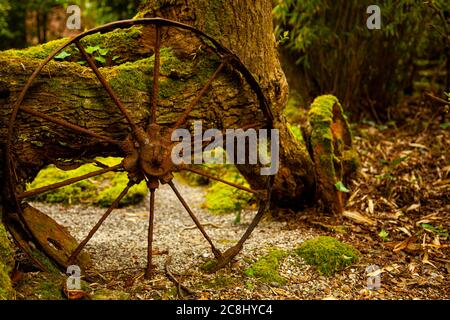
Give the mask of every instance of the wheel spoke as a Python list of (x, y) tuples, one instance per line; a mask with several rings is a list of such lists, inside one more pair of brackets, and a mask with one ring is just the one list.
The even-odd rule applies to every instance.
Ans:
[(69, 256), (68, 263), (69, 265), (75, 262), (76, 259), (79, 254), (88, 242), (96, 232), (102, 224), (110, 214), (118, 205), (122, 198), (126, 195), (128, 191), (134, 183), (130, 181), (129, 181), (127, 185), (103, 215), (99, 220), (96, 225), (92, 228), (88, 235), (77, 247), (70, 257)]
[(161, 32), (160, 28), (157, 24), (156, 29), (156, 35), (154, 51), (154, 60), (153, 77), (152, 98), (151, 115), (150, 124), (155, 123), (156, 121), (156, 114), (158, 99), (159, 80), (160, 62), (160, 52)]
[(94, 60), (91, 58), (79, 41), (75, 41), (75, 44), (90, 67), (93, 71), (96, 76), (110, 96), (128, 122), (132, 128), (136, 135), (138, 135), (139, 129), (129, 115), (122, 103), (109, 84), (104, 77), (103, 77), (95, 64)]
[(206, 93), (213, 81), (217, 76), (223, 68), (225, 64), (225, 62), (221, 62), (219, 66), (214, 72), (207, 82), (197, 95), (192, 101), (187, 108), (180, 118), (175, 124), (172, 129), (173, 130), (174, 130), (180, 127), (186, 120), (188, 116), (194, 107), (204, 95)]
[(218, 259), (217, 263), (212, 272), (214, 272), (225, 266), (227, 264), (239, 253), (242, 248), (244, 243), (250, 236), (253, 231), (260, 221), (264, 214), (269, 207), (266, 205), (262, 207), (260, 203), (260, 209), (254, 217), (244, 234), (240, 239), (237, 244), (225, 251), (222, 256)]
[(219, 250), (215, 247), (212, 241), (197, 218), (192, 211), (173, 183), (174, 182), (170, 181), (168, 183), (185, 209), (188, 213), (198, 228), (210, 245), (212, 249), (214, 255), (218, 260), (222, 255)]
[(193, 173), (215, 180), (233, 187), (247, 192), (256, 194), (258, 193), (257, 191), (238, 184), (230, 182), (214, 176), (199, 169), (195, 168), (187, 167), (188, 168), (183, 168), (183, 170), (192, 172)]
[(225, 251), (222, 256), (218, 260), (216, 265), (211, 272), (214, 272), (225, 266), (227, 264), (239, 253), (242, 248), (244, 243), (248, 239), (255, 228), (261, 220), (265, 212), (269, 209), (270, 203), (270, 197), (271, 191), (273, 184), (273, 178), (267, 180), (267, 184), (266, 187), (268, 191), (268, 197), (265, 201), (260, 199), (259, 204), (259, 209), (257, 213), (252, 220), (245, 232), (239, 240), (237, 244)]
[(19, 109), (27, 113), (43, 119), (61, 126), (78, 132), (83, 133), (112, 144), (121, 145), (121, 142), (101, 135), (87, 129), (66, 121), (61, 119), (54, 118), (38, 111), (33, 110), (25, 106), (23, 106)]
[[(202, 151), (203, 153), (203, 149), (208, 146), (209, 142), (210, 143), (212, 142), (209, 140), (205, 141), (201, 140), (203, 139), (203, 135), (201, 132), (201, 134), (194, 136), (192, 141), (191, 142), (191, 148), (194, 147), (195, 143), (198, 140), (196, 139), (200, 139), (202, 144)], [(252, 128), (254, 129), (262, 126), (264, 124), (260, 123), (252, 123), (241, 127), (240, 129), (241, 129), (244, 131)], [(222, 130), (221, 134), (223, 138), (225, 135), (225, 134)], [(235, 137), (239, 137), (238, 135)], [(198, 152), (194, 152), (194, 154), (196, 153)]]
[(110, 167), (108, 167), (95, 171), (91, 172), (81, 176), (72, 178), (46, 186), (30, 190), (22, 193), (15, 197), (19, 200), (25, 199), (23, 198), (34, 196), (45, 192), (63, 187), (80, 181), (102, 174), (108, 172), (117, 170), (121, 168), (123, 164), (121, 164)]
[(147, 266), (145, 274), (145, 278), (149, 279), (152, 275), (154, 267), (152, 263), (153, 247), (153, 235), (154, 215), (154, 211), (155, 193), (155, 189), (150, 189), (150, 203), (149, 216), (148, 237), (148, 245), (147, 262)]

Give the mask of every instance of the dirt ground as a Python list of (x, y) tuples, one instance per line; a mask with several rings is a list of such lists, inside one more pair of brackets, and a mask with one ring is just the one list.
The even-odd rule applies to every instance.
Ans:
[[(152, 280), (143, 280), (146, 252), (146, 238), (148, 202), (139, 206), (117, 210), (88, 245), (87, 249), (95, 263), (95, 269), (88, 272), (96, 278), (87, 291), (92, 295), (105, 289), (120, 291), (119, 298), (136, 299), (384, 299), (450, 299), (450, 129), (442, 125), (449, 121), (447, 113), (439, 107), (429, 105), (416, 99), (404, 103), (392, 113), (397, 120), (382, 126), (366, 121), (354, 126), (354, 141), (361, 158), (361, 171), (351, 185), (347, 186), (351, 191), (344, 216), (334, 217), (323, 214), (319, 208), (307, 209), (299, 213), (282, 210), (273, 212), (262, 221), (234, 263), (213, 275), (203, 271), (201, 267), (212, 255), (206, 242), (167, 189), (158, 190), (156, 209), (155, 246), (160, 250), (169, 252), (156, 257), (157, 271)], [(260, 257), (274, 248), (292, 250), (302, 242), (320, 235), (329, 235), (354, 246), (363, 254), (359, 262), (330, 277), (322, 276), (298, 256), (289, 255), (280, 262), (279, 274), (287, 280), (284, 284), (263, 282), (258, 278), (246, 276), (244, 271)], [(222, 249), (237, 239), (250, 221), (252, 212), (243, 212), (240, 224), (235, 224), (235, 214), (213, 216), (200, 207), (204, 196), (204, 189), (179, 185), (182, 193), (188, 199), (211, 235)], [(81, 239), (104, 210), (98, 208), (36, 204), (68, 228), (76, 238)], [(377, 265), (381, 283), (380, 290), (367, 290), (367, 267), (371, 265)], [(19, 292), (18, 299), (40, 298), (38, 293)]]

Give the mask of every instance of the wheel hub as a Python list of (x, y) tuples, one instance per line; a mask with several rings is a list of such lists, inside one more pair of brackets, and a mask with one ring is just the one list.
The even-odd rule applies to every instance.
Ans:
[(142, 129), (134, 137), (131, 133), (124, 142), (124, 148), (128, 154), (124, 159), (124, 167), (131, 177), (139, 181), (143, 179), (157, 186), (158, 181), (165, 184), (174, 178), (172, 173), (176, 168), (171, 159), (171, 154), (173, 146), (173, 142), (169, 139), (168, 135), (162, 133), (162, 127), (155, 123), (153, 123), (148, 126), (146, 133)]

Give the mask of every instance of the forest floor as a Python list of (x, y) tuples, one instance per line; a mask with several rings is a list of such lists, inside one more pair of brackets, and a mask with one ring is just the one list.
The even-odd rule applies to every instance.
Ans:
[[(115, 210), (86, 247), (96, 267), (89, 272), (98, 280), (88, 286), (91, 293), (100, 292), (106, 288), (120, 293), (119, 298), (138, 299), (177, 299), (181, 298), (202, 299), (450, 299), (450, 165), (449, 161), (450, 143), (450, 129), (445, 127), (442, 112), (425, 111), (420, 105), (410, 102), (398, 108), (396, 112), (398, 121), (381, 126), (368, 121), (354, 126), (355, 145), (361, 157), (361, 170), (351, 185), (347, 186), (351, 191), (344, 216), (334, 217), (323, 214), (319, 208), (307, 209), (299, 213), (284, 211), (274, 212), (259, 224), (233, 264), (213, 274), (203, 271), (202, 266), (213, 257), (208, 245), (169, 188), (163, 187), (157, 190), (155, 225), (155, 248), (164, 253), (155, 257), (156, 272), (152, 280), (144, 280), (143, 271), (146, 261), (146, 250), (149, 200), (140, 205)], [(279, 261), (278, 272), (283, 281), (272, 282), (246, 275), (245, 270), (261, 257), (275, 249), (291, 252), (302, 242), (320, 235), (329, 235), (353, 246), (363, 254), (357, 263), (331, 276), (323, 276), (296, 254), (287, 254)], [(205, 189), (177, 183), (180, 190), (220, 249), (229, 247), (244, 232), (254, 213), (250, 210), (242, 212), (240, 222), (236, 223), (236, 214), (214, 215), (202, 208)], [(82, 239), (105, 210), (96, 207), (51, 205), (36, 202), (34, 205), (68, 228), (78, 240)], [(367, 290), (367, 268), (370, 264), (378, 266), (382, 287), (377, 290)], [(26, 293), (18, 291), (18, 298), (40, 298), (36, 293)], [(171, 277), (175, 278), (187, 291), (176, 285)]]

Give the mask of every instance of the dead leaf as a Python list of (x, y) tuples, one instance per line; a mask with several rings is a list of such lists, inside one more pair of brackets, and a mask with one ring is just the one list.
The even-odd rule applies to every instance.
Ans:
[(400, 232), (401, 231), (407, 235), (407, 236), (411, 237), (412, 235), (408, 229), (404, 227), (399, 227), (397, 228)]
[(373, 214), (374, 212), (374, 203), (372, 199), (369, 199), (368, 202), (368, 207), (369, 213)]
[(348, 201), (348, 203), (352, 203), (356, 196), (360, 191), (360, 188), (358, 188), (354, 191), (356, 192), (353, 192)]
[(433, 241), (433, 244), (437, 246), (440, 246), (441, 244), (439, 239), (439, 235), (436, 235)]
[(416, 243), (417, 238), (414, 236), (410, 237), (409, 237), (402, 241), (398, 242), (394, 242), (386, 243), (385, 245), (389, 247), (393, 247), (393, 252), (397, 253), (403, 250), (412, 252), (421, 250), (422, 248), (420, 244)]
[(409, 206), (406, 210), (406, 212), (418, 209), (420, 207), (420, 203), (416, 204), (413, 204)]
[(440, 220), (442, 219), (439, 215), (438, 217), (438, 213), (433, 213), (428, 215), (427, 215), (423, 217), (422, 218), (421, 220), (416, 222), (416, 225), (419, 226), (421, 224), (425, 223), (429, 223), (436, 220)]
[(365, 224), (373, 226), (375, 226), (377, 222), (363, 215), (356, 211), (344, 211), (343, 214), (343, 216), (352, 220), (356, 222), (361, 224)]
[(427, 147), (424, 145), (417, 143), (410, 143), (409, 146), (422, 149), (429, 150), (428, 147)]
[(422, 263), (431, 265), (432, 266), (435, 268), (437, 268), (433, 263), (429, 261), (428, 251), (424, 251), (424, 255), (422, 261)]

